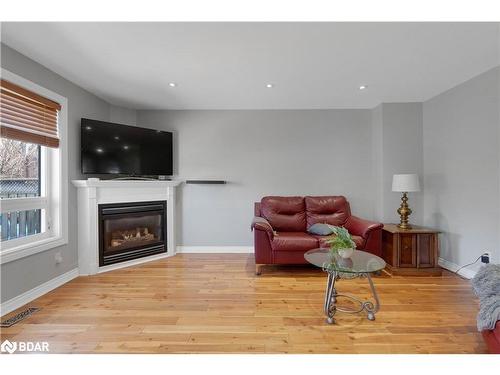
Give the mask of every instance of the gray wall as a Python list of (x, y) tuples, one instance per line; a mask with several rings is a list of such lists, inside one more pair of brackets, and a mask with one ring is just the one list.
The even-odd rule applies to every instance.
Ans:
[(383, 127), (382, 104), (372, 110), (372, 168), (373, 190), (375, 199), (374, 202), (374, 218), (377, 220), (383, 220), (384, 216), (384, 195), (383, 162)]
[(181, 188), (178, 203), (178, 215), (181, 220), (178, 242), (184, 246), (253, 245), (253, 240), (249, 227), (253, 214), (253, 203), (266, 195), (321, 195), (344, 194), (350, 200), (353, 213), (371, 219), (374, 212), (371, 166), (371, 110), (271, 110), (266, 111), (139, 111), (137, 122), (141, 126), (173, 131), (176, 145), (176, 172), (180, 177), (205, 178), (220, 178), (228, 181), (228, 185), (186, 185)]
[(423, 136), (425, 181), (424, 218), (426, 225), (438, 227), (443, 231), (441, 245), (441, 257), (458, 265), (463, 265), (474, 260), (485, 250), (492, 252), (495, 260), (499, 262), (500, 168), (500, 159), (499, 80), (500, 68), (495, 68), (427, 101), (423, 105)]
[(128, 125), (135, 125), (137, 120), (137, 111), (133, 109), (129, 109), (127, 108), (115, 106), (110, 106), (110, 112), (109, 121), (111, 122)]
[[(12, 49), (2, 44), (1, 49), (1, 66), (11, 72), (19, 75), (61, 95), (68, 98), (68, 147), (69, 153), (68, 158), (69, 180), (80, 178), (79, 153), (79, 139), (80, 117), (86, 117), (100, 120), (109, 121), (110, 107), (107, 103)], [(77, 267), (77, 213), (76, 190), (68, 180), (69, 190), (69, 243), (65, 246), (56, 248), (8, 263), (1, 265), (1, 302), (6, 301), (47, 281)], [(62, 254), (63, 260), (61, 264), (56, 264), (55, 255), (58, 251)]]
[[(382, 214), (381, 221), (389, 223), (399, 223), (400, 219), (397, 210), (401, 203), (401, 193), (392, 192), (392, 179), (394, 174), (417, 173), (422, 180), (423, 169), (422, 122), (422, 103), (383, 103), (381, 107), (382, 134), (380, 137), (382, 141), (381, 146), (382, 154), (381, 158), (382, 166), (381, 171), (382, 193)], [(423, 192), (409, 193), (409, 204), (413, 212), (410, 218), (410, 223), (422, 224), (423, 214)]]
[[(185, 246), (241, 246), (253, 244), (249, 226), (253, 213), (253, 203), (265, 195), (344, 194), (349, 198), (354, 213), (359, 216), (397, 222), (396, 210), (399, 205), (399, 194), (389, 191), (393, 173), (418, 173), (424, 176), (424, 200), (421, 194), (411, 195), (412, 221), (443, 229), (441, 257), (457, 264), (465, 264), (487, 249), (493, 252), (498, 263), (500, 240), (500, 188), (499, 69), (492, 70), (424, 103), (383, 104), (373, 110), (165, 111), (136, 111), (113, 106), (2, 44), (0, 66), (68, 98), (69, 180), (79, 178), (79, 118), (84, 117), (173, 131), (175, 139), (175, 172), (180, 177), (227, 179), (229, 184), (220, 186), (200, 185), (181, 186), (177, 199), (180, 223), (178, 243)], [(6, 301), (76, 267), (77, 263), (77, 225), (76, 191), (69, 181), (69, 245), (1, 265), (1, 301)], [(56, 266), (54, 255), (60, 251), (64, 261)]]

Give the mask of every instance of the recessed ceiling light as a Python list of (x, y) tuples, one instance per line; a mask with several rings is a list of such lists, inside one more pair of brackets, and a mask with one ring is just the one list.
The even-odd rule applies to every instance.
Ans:
[(115, 136), (114, 138), (115, 140), (119, 140), (121, 138), (119, 136)]
[(103, 152), (103, 149), (102, 148), (98, 148), (97, 147), (96, 152), (101, 153)]
[(86, 130), (90, 130), (93, 128), (90, 126), (86, 126)]
[(128, 145), (124, 145), (123, 148), (124, 149), (126, 150), (130, 148), (129, 147)]
[(266, 88), (273, 88), (273, 84), (269, 83), (267, 85), (266, 83)]
[(365, 85), (361, 85), (360, 87), (359, 85), (359, 90), (363, 90), (367, 89), (367, 86)]
[(177, 83), (171, 82), (169, 84), (170, 87), (175, 87), (178, 85), (176, 84)]

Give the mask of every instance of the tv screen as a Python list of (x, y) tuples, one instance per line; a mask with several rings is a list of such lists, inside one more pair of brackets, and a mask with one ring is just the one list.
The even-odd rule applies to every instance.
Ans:
[(173, 175), (172, 133), (168, 132), (87, 119), (81, 119), (81, 170), (83, 174), (115, 174), (135, 176), (144, 176)]

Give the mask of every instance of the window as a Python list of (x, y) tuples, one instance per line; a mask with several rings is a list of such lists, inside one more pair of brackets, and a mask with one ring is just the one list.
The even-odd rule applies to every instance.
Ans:
[[(26, 200), (33, 208), (28, 210), (5, 212), (0, 213), (0, 225), (1, 241), (5, 241), (41, 233), (46, 231), (42, 223), (42, 215), (47, 214), (41, 212), (41, 208), (34, 208), (44, 194), (42, 194), (42, 187), (43, 183), (46, 179), (41, 175), (42, 153), (42, 146), (36, 144), (28, 143), (7, 138), (0, 138), (0, 199), (3, 199), (2, 204), (9, 202), (4, 199), (23, 198), (37, 198)], [(14, 205), (22, 201), (14, 199), (11, 204)]]
[(29, 81), (2, 69), (2, 79), (0, 83), (0, 128), (1, 132), (0, 145), (0, 262), (4, 263), (25, 256), (67, 243), (67, 198), (66, 145), (64, 137), (66, 129), (66, 99)]

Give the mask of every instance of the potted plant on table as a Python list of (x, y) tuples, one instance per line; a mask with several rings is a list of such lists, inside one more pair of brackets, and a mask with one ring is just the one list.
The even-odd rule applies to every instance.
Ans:
[(349, 258), (353, 253), (356, 245), (347, 229), (342, 227), (334, 226), (330, 226), (333, 232), (333, 236), (326, 242), (330, 245), (331, 253), (338, 253), (340, 257), (345, 258)]

